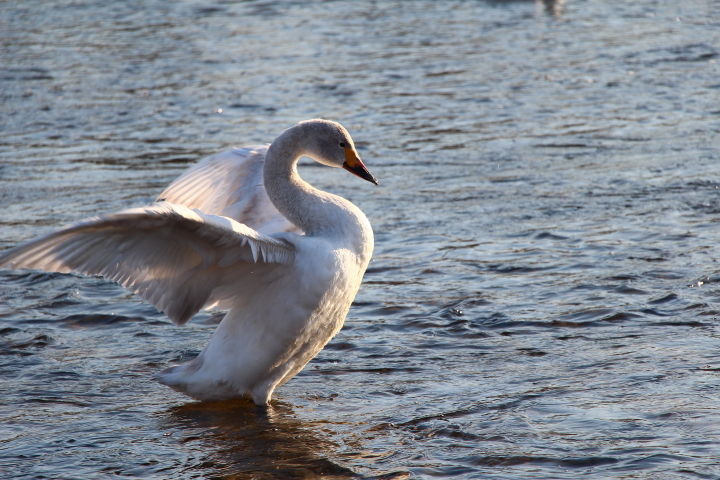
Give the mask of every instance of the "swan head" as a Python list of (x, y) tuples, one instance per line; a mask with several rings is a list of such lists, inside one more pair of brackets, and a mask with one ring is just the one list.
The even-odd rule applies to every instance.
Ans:
[(377, 180), (367, 169), (360, 159), (350, 135), (344, 127), (336, 122), (319, 119), (315, 119), (298, 123), (295, 128), (302, 129), (304, 140), (305, 154), (320, 163), (328, 166), (342, 168), (365, 180), (378, 185)]

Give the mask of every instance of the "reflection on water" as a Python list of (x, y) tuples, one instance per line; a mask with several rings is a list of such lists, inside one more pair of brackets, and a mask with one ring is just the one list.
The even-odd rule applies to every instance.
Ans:
[(189, 446), (195, 450), (207, 452), (207, 456), (197, 460), (197, 464), (187, 466), (184, 472), (191, 475), (195, 473), (225, 478), (271, 478), (302, 479), (319, 477), (335, 479), (356, 478), (355, 472), (327, 459), (327, 454), (338, 446), (312, 431), (312, 426), (303, 425), (297, 418), (289, 405), (282, 402), (275, 402), (269, 407), (256, 407), (251, 401), (227, 401), (208, 404), (190, 403), (174, 407), (159, 415), (159, 429), (172, 436), (178, 445)]
[(562, 16), (565, 3), (565, 0), (536, 0), (537, 5), (545, 11), (548, 14), (555, 17), (559, 17)]
[(719, 478), (720, 447), (720, 172), (719, 168), (720, 9), (703, 1), (569, 2), (558, 1), (236, 2), (54, 2), (38, 0), (0, 4), (0, 248), (4, 249), (81, 218), (149, 203), (185, 168), (200, 157), (238, 145), (268, 142), (292, 123), (312, 117), (332, 118), (346, 125), (381, 186), (373, 187), (333, 169), (300, 165), (300, 174), (315, 186), (347, 197), (367, 213), (375, 231), (375, 255), (343, 330), (302, 373), (277, 391), (277, 400), (267, 412), (241, 402), (201, 406), (151, 380), (155, 371), (199, 354), (222, 314), (204, 312), (182, 329), (120, 287), (95, 277), (0, 270), (0, 478), (312, 478), (321, 476), (377, 478), (590, 479)]

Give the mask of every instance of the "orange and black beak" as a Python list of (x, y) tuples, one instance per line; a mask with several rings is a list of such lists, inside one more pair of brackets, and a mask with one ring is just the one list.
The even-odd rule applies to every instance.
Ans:
[(353, 149), (345, 148), (346, 161), (343, 164), (343, 168), (348, 171), (361, 178), (377, 185), (378, 183), (374, 176), (370, 173)]

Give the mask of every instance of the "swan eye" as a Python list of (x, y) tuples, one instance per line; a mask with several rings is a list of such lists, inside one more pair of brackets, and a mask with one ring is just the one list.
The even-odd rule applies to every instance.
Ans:
[(346, 143), (342, 142), (341, 141), (340, 145), (343, 149), (344, 148), (346, 147)]

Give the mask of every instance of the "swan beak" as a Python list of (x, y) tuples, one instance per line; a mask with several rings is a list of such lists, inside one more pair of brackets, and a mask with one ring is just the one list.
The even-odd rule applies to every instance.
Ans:
[(361, 178), (377, 185), (378, 183), (374, 176), (369, 172), (354, 150), (353, 149), (345, 148), (345, 152), (346, 160), (343, 164), (343, 168), (348, 171)]

